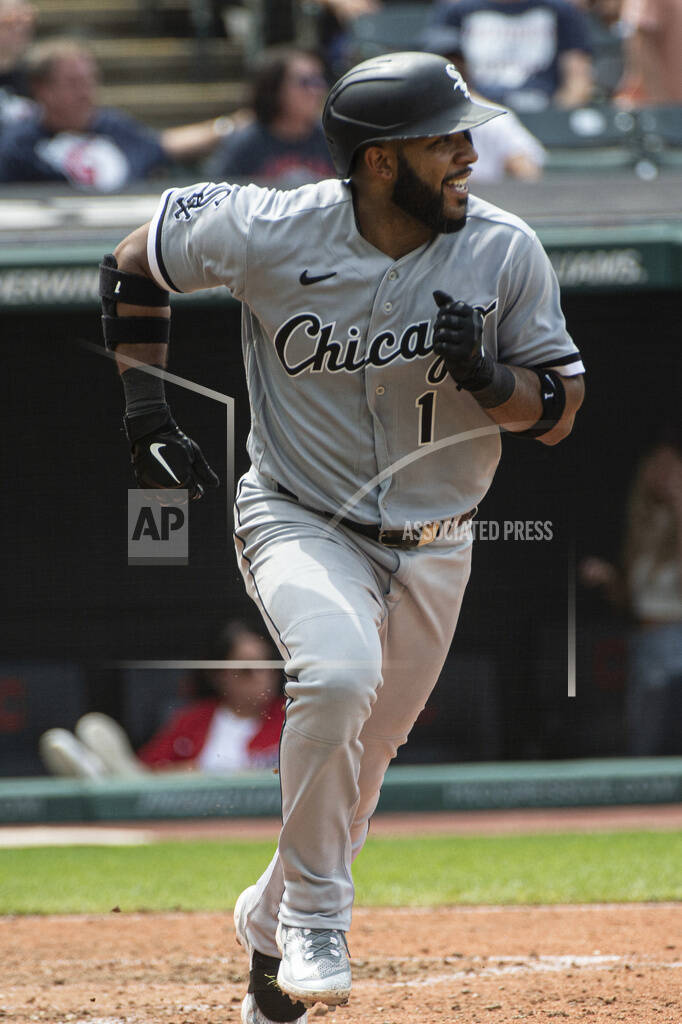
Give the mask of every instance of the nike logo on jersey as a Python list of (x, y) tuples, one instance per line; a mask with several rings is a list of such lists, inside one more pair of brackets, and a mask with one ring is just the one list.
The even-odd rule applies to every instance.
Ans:
[(337, 272), (333, 272), (321, 275), (311, 276), (308, 275), (308, 271), (306, 268), (301, 274), (299, 278), (301, 285), (311, 285), (325, 280), (335, 276)]
[(175, 480), (180, 486), (180, 481), (174, 473), (165, 459), (160, 453), (160, 449), (166, 447), (166, 443), (161, 443), (155, 442), (150, 445), (150, 453), (165, 469), (174, 481)]

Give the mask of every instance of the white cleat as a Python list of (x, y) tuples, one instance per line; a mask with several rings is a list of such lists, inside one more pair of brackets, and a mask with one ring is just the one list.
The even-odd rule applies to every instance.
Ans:
[(234, 922), (237, 942), (242, 946), (249, 955), (252, 953), (252, 948), (246, 936), (246, 916), (250, 908), (250, 904), (255, 898), (257, 888), (256, 884), (248, 887), (241, 893), (236, 902), (234, 910)]
[(278, 986), (290, 996), (309, 1006), (318, 1001), (334, 1006), (347, 1002), (351, 989), (351, 972), (348, 949), (344, 934), (341, 930), (301, 928), (280, 923), (277, 928), (276, 939), (282, 958), (277, 977)]

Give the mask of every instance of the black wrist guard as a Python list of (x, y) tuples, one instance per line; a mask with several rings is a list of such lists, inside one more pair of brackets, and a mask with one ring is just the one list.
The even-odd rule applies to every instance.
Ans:
[(513, 432), (517, 436), (535, 438), (540, 437), (552, 430), (562, 417), (565, 408), (566, 396), (561, 375), (553, 370), (530, 368), (538, 377), (540, 382), (540, 392), (542, 403), (542, 412), (539, 420), (531, 427), (523, 431)]
[(102, 323), (105, 346), (112, 351), (120, 344), (169, 343), (170, 321), (167, 317), (118, 317), (116, 311), (117, 301), (139, 306), (164, 307), (169, 306), (169, 293), (159, 287), (148, 277), (119, 270), (116, 259), (111, 253), (104, 256), (100, 269), (99, 289), (102, 305)]
[(131, 421), (162, 410), (169, 414), (166, 402), (164, 382), (163, 378), (147, 371), (141, 367), (133, 367), (123, 372), (120, 377), (126, 403), (125, 412), (126, 421)]
[[(468, 388), (471, 392), (480, 406), (485, 409), (495, 408), (505, 403), (513, 394), (516, 384), (516, 379), (508, 366), (495, 362), (491, 357), (492, 373), (489, 383), (481, 386)], [(466, 382), (461, 386), (466, 388)]]
[(132, 448), (136, 442), (150, 435), (166, 428), (169, 424), (173, 424), (169, 406), (164, 404), (148, 412), (138, 415), (130, 416), (126, 413), (123, 419), (125, 431), (129, 442)]

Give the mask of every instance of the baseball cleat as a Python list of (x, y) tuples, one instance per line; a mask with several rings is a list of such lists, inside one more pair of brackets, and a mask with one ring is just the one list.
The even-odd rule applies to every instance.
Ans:
[(241, 893), (236, 902), (234, 910), (234, 922), (237, 942), (251, 955), (252, 948), (246, 935), (246, 916), (250, 908), (250, 904), (255, 898), (257, 890), (257, 886), (253, 885), (248, 887)]
[[(269, 1017), (265, 1016), (256, 1003), (255, 995), (252, 993), (248, 993), (242, 1002), (241, 1013), (241, 1024), (279, 1024), (279, 1017), (276, 1022)], [(302, 1016), (293, 1019), (292, 1024), (307, 1024), (307, 1013), (304, 1012)], [(288, 1021), (292, 1018), (286, 1018)]]
[(246, 916), (257, 891), (256, 885), (247, 888), (241, 893), (235, 905), (234, 918), (237, 942), (248, 952), (250, 959), (250, 975), (248, 992), (241, 1004), (241, 1024), (307, 1024), (307, 1014), (304, 1005), (299, 1001), (294, 1002), (278, 986), (277, 975), (280, 962), (278, 958), (266, 956), (253, 948), (246, 935)]
[(277, 982), (284, 992), (308, 1006), (320, 1001), (329, 1005), (339, 1005), (347, 1002), (351, 988), (351, 972), (348, 949), (344, 933), (340, 930), (304, 928), (284, 925), (279, 923), (276, 934), (276, 941), (282, 957), (277, 976)]

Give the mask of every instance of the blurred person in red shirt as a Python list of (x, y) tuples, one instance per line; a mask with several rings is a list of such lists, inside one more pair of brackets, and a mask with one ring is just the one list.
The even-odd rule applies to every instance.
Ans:
[(98, 712), (91, 712), (80, 718), (73, 733), (62, 728), (48, 730), (40, 739), (40, 754), (47, 768), (53, 774), (82, 778), (135, 777), (150, 771), (190, 770), (221, 774), (277, 766), (280, 734), (284, 721), (284, 699), (281, 688), (281, 675), (278, 669), (258, 664), (272, 660), (273, 653), (268, 641), (241, 621), (230, 621), (221, 632), (216, 645), (217, 660), (252, 663), (250, 667), (224, 667), (202, 672), (195, 698), (188, 706), (181, 708), (135, 753), (123, 728), (113, 718)]
[[(237, 771), (246, 768), (275, 766), (278, 760), (279, 738), (284, 719), (284, 701), (280, 691), (280, 675), (276, 669), (264, 667), (236, 668), (225, 667), (213, 670), (205, 677), (209, 695), (180, 711), (138, 751), (138, 759), (151, 768), (181, 767), (213, 772)], [(269, 643), (242, 623), (232, 622), (220, 633), (225, 660), (251, 662), (263, 662), (273, 658)]]

